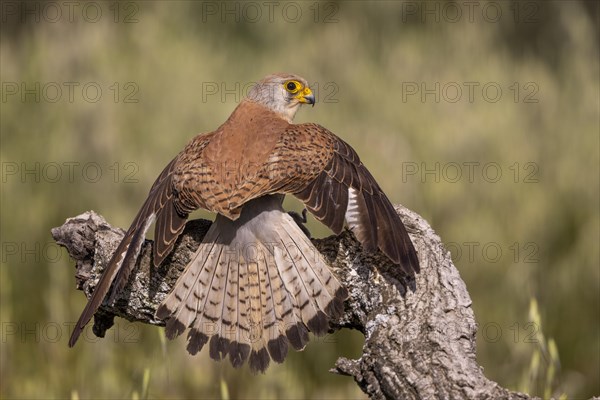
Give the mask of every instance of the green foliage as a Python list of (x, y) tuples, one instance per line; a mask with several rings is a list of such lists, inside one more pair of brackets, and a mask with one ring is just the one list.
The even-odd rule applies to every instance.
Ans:
[[(1, 238), (0, 301), (2, 336), (0, 343), (0, 397), (5, 398), (364, 398), (352, 380), (326, 373), (338, 356), (359, 357), (363, 335), (349, 331), (312, 341), (304, 352), (291, 354), (283, 365), (272, 365), (265, 375), (256, 376), (210, 360), (206, 350), (193, 358), (185, 352), (185, 338), (168, 342), (160, 329), (118, 321), (104, 339), (95, 339), (90, 329), (73, 350), (66, 347), (70, 328), (84, 306), (84, 296), (76, 290), (71, 260), (53, 245), (49, 231), (67, 218), (93, 208), (116, 226), (127, 227), (161, 169), (195, 133), (213, 130), (229, 116), (247, 84), (271, 72), (290, 71), (306, 77), (317, 90), (317, 106), (300, 110), (296, 121), (320, 123), (353, 145), (389, 197), (423, 215), (447, 244), (471, 295), (478, 324), (478, 358), (488, 377), (507, 387), (528, 389), (545, 397), (562, 393), (576, 399), (600, 394), (599, 265), (599, 79), (598, 2), (478, 2), (472, 22), (461, 2), (427, 2), (435, 14), (408, 13), (417, 2), (295, 2), (303, 14), (297, 22), (282, 17), (282, 4), (270, 21), (264, 8), (261, 20), (251, 20), (251, 15), (207, 14), (206, 7), (223, 3), (154, 1), (150, 2), (92, 2), (102, 8), (102, 17), (93, 23), (83, 18), (81, 4), (70, 22), (66, 8), (60, 21), (36, 20), (34, 11), (20, 15), (3, 8), (0, 30), (0, 121), (2, 173), (0, 234)], [(434, 15), (454, 6), (461, 7), (462, 18), (452, 21), (449, 14)], [(482, 10), (494, 11), (494, 5), (501, 6), (501, 19), (483, 19)], [(533, 297), (540, 303), (528, 320), (524, 314)], [(318, 236), (330, 233), (312, 220), (310, 228)], [(92, 102), (94, 84), (102, 88), (102, 98)], [(70, 102), (67, 83), (77, 82)], [(493, 89), (501, 87), (502, 97), (495, 101)], [(63, 96), (52, 102), (57, 84)], [(474, 82), (474, 99), (469, 101), (469, 85)], [(22, 94), (21, 83), (34, 94)], [(82, 87), (92, 84), (86, 99)]]
[[(534, 395), (542, 396), (543, 399), (555, 398), (556, 389), (559, 385), (558, 374), (560, 371), (560, 362), (557, 345), (553, 338), (546, 339), (542, 327), (542, 319), (538, 307), (538, 301), (533, 297), (530, 301), (529, 312), (529, 320), (535, 328), (535, 335), (532, 341), (537, 344), (532, 353), (529, 369), (523, 376), (523, 382), (520, 386), (521, 391)], [(566, 394), (562, 393), (559, 397), (560, 399), (567, 398)]]

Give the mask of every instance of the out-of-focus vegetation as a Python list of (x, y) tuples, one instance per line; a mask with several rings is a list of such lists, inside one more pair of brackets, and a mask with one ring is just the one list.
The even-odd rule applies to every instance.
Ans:
[[(264, 376), (250, 376), (247, 369), (233, 370), (228, 363), (212, 363), (205, 350), (194, 358), (186, 354), (184, 339), (165, 341), (161, 329), (118, 321), (105, 339), (95, 339), (91, 331), (72, 349), (66, 348), (70, 329), (85, 304), (83, 294), (75, 289), (74, 269), (66, 253), (52, 244), (49, 229), (86, 210), (94, 209), (117, 226), (127, 227), (158, 173), (195, 133), (212, 130), (225, 120), (250, 83), (271, 72), (294, 71), (315, 84), (318, 106), (301, 110), (296, 120), (319, 122), (352, 144), (390, 197), (423, 215), (446, 242), (468, 287), (479, 326), (478, 358), (487, 376), (505, 386), (543, 396), (582, 398), (600, 394), (599, 301), (599, 35), (597, 2), (406, 2), (296, 3), (139, 2), (1, 2), (1, 155), (2, 159), (0, 307), (2, 324), (0, 394), (4, 398), (133, 398), (353, 398), (365, 397), (350, 379), (326, 373), (338, 356), (358, 357), (363, 337), (354, 331), (312, 341), (304, 352), (291, 354), (285, 364), (272, 366)], [(328, 232), (312, 221), (312, 231), (324, 235)], [(529, 313), (531, 298), (538, 300), (535, 312)]]

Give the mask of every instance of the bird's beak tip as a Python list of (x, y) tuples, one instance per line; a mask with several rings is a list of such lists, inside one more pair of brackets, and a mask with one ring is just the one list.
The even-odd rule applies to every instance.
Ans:
[(316, 101), (315, 97), (313, 93), (310, 94), (304, 97), (305, 101), (313, 107), (315, 106)]
[(300, 102), (306, 104), (311, 104), (314, 108), (314, 106), (316, 102), (315, 96), (311, 89), (307, 86), (308, 87), (305, 87), (303, 91), (298, 97)]

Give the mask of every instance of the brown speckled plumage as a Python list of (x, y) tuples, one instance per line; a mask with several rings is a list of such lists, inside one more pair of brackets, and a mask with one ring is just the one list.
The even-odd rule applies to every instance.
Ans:
[[(345, 220), (367, 250), (379, 249), (408, 273), (418, 272), (419, 266), (415, 251), (404, 227), (386, 196), (350, 146), (318, 124), (291, 124), (293, 117), (301, 103), (315, 103), (305, 79), (289, 74), (270, 75), (259, 83), (238, 106), (227, 121), (214, 132), (197, 136), (167, 166), (151, 188), (149, 195), (103, 274), (71, 337), (71, 346), (111, 289), (114, 296), (126, 284), (149, 226), (155, 221), (154, 265), (159, 265), (170, 252), (183, 229), (189, 213), (201, 207), (217, 214), (217, 218), (171, 294), (156, 314), (167, 321), (166, 334), (172, 339), (189, 328), (188, 349), (193, 355), (210, 341), (209, 354), (214, 360), (229, 357), (234, 366), (241, 366), (247, 359), (252, 371), (265, 371), (271, 359), (281, 363), (287, 354), (288, 342), (294, 349), (302, 349), (308, 341), (308, 330), (320, 335), (327, 332), (329, 320), (340, 315), (347, 294), (296, 222), (281, 207), (284, 194), (292, 194), (302, 200), (313, 215), (337, 233), (341, 232)], [(294, 93), (285, 88), (291, 80), (296, 85)]]

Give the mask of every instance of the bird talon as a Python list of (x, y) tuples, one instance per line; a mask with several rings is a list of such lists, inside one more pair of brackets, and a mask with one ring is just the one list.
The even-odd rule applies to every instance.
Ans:
[(305, 234), (310, 240), (313, 237), (308, 229), (304, 224), (307, 223), (307, 210), (308, 209), (304, 208), (301, 214), (298, 213), (294, 211), (289, 211), (288, 213), (294, 220), (299, 227)]
[(307, 208), (304, 208), (302, 211), (301, 216), (302, 214), (302, 223), (307, 223)]

